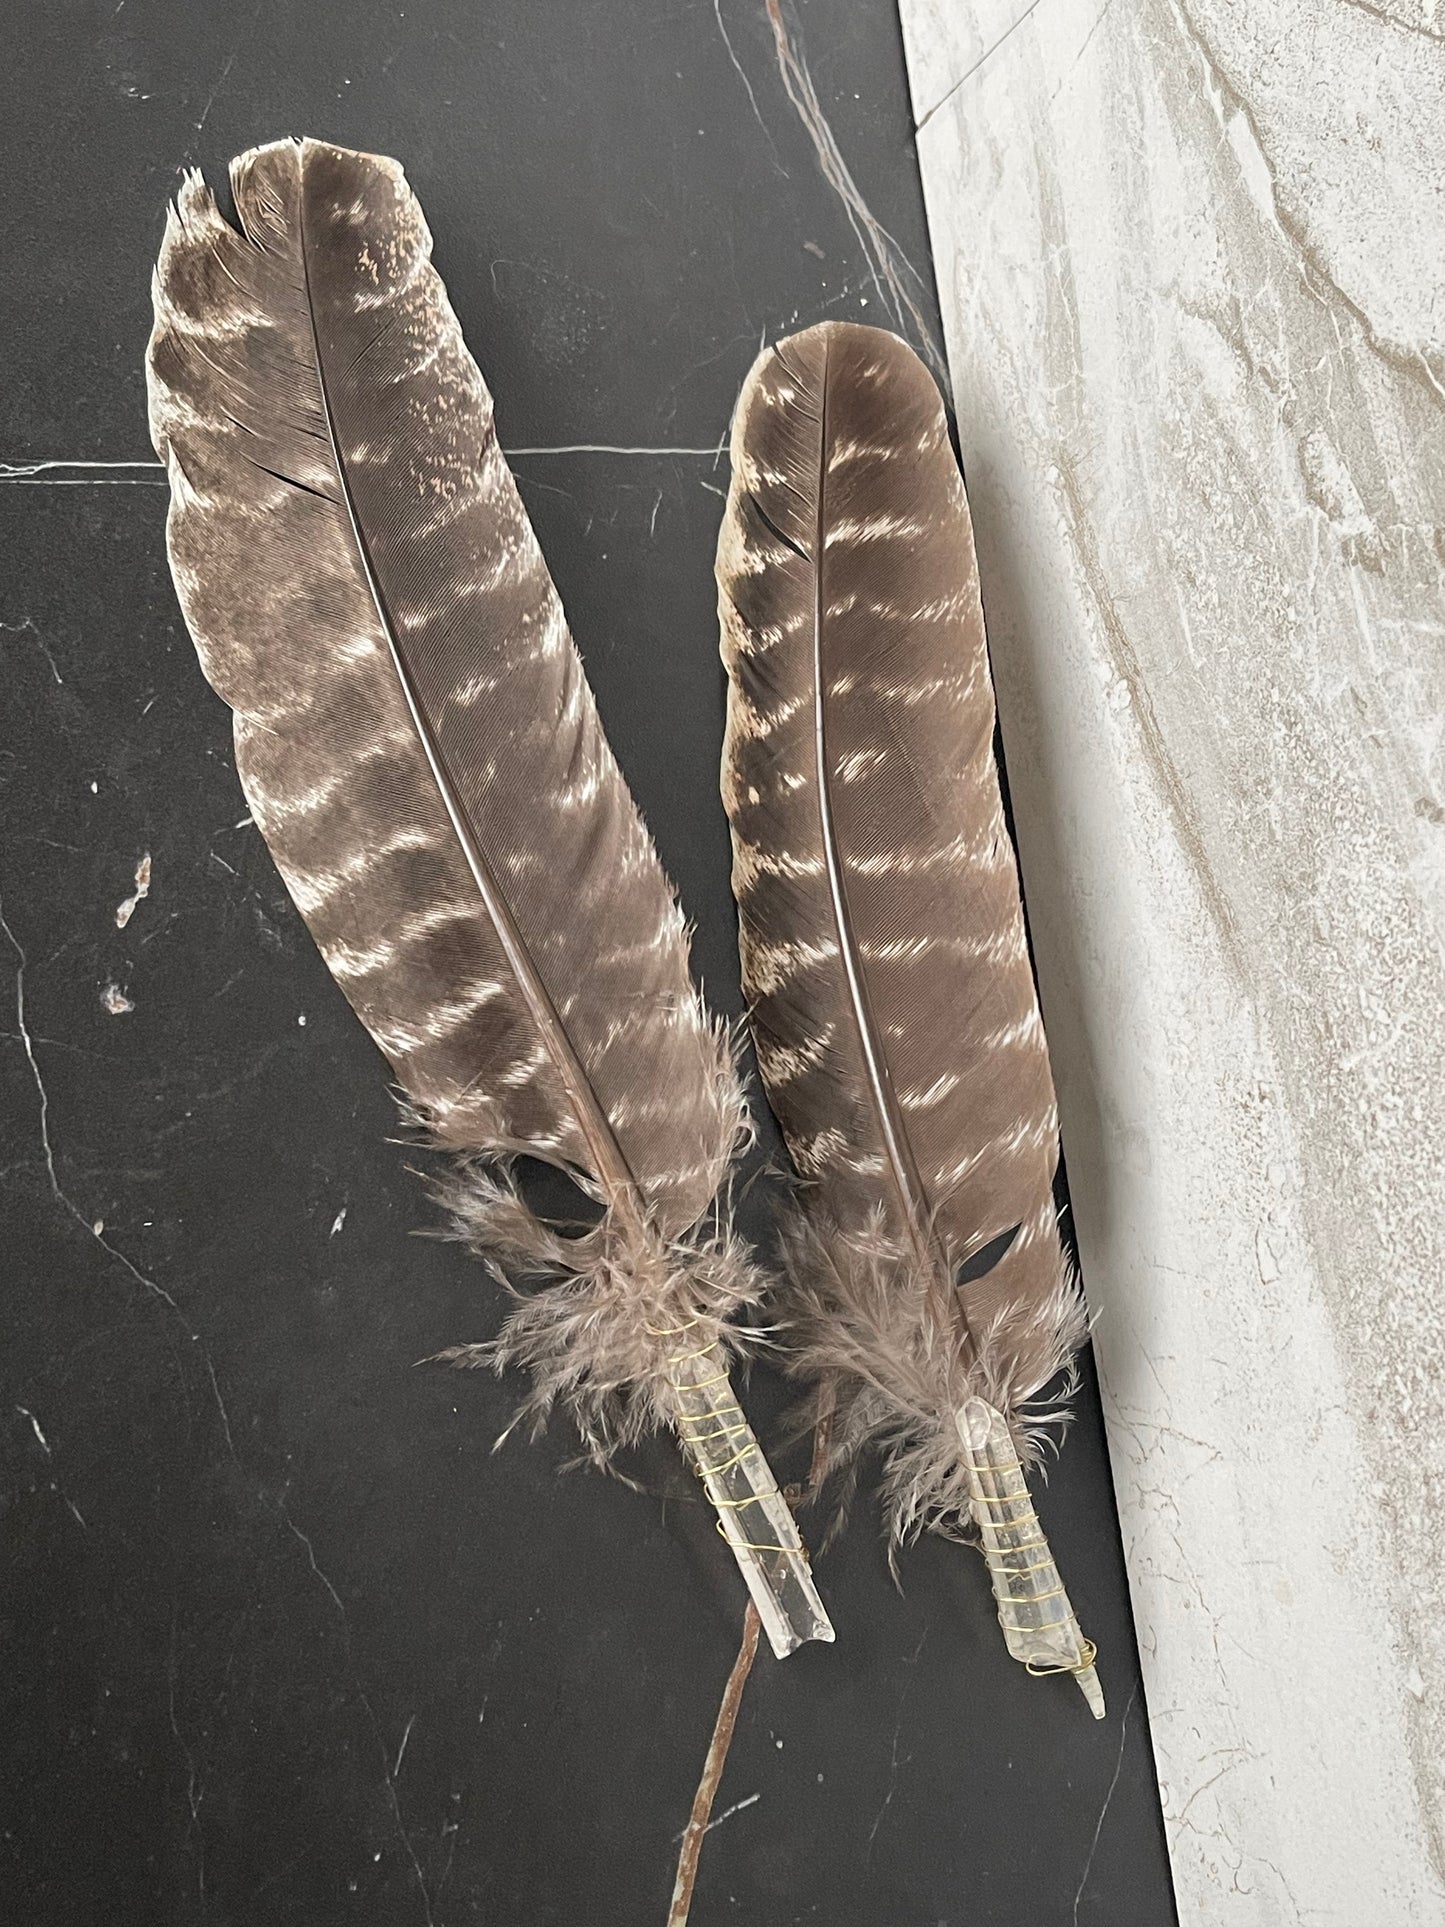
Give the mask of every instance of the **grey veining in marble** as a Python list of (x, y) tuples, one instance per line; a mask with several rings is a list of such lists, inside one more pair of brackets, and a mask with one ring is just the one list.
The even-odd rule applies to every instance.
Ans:
[(1445, 34), (1430, 5), (1211, 0), (983, 5), (903, 0), (915, 115), (1046, 1019), (1049, 1023), (1181, 1916), (1239, 1927), (1331, 1920), (1376, 1927), (1444, 1920), (1445, 1582), (1440, 1560), (1445, 1346), (1445, 616), (1442, 611), (1445, 360)]

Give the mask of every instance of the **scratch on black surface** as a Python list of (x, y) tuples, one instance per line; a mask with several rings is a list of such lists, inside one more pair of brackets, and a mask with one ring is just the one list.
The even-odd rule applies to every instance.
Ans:
[[(881, 1825), (894, 1799), (899, 1761), (899, 1744), (906, 1702), (916, 1674), (911, 1672), (900, 1693), (891, 1745), (888, 1786), (885, 1797), (868, 1835), (868, 1856), (871, 1863), (872, 1848)], [(927, 1624), (911, 1657), (902, 1663), (915, 1670), (931, 1629), (932, 1621)]]
[(346, 1609), (333, 1583), (318, 1565), (311, 1539), (293, 1522), (283, 1498), (279, 1507), (281, 1516), (290, 1531), (302, 1545), (305, 1550), (312, 1573), (326, 1590), (343, 1623), (344, 1643), (350, 1657), (350, 1626)]
[(370, 1699), (357, 1674), (352, 1647), (350, 1620), (345, 1606), (334, 1584), (318, 1564), (311, 1539), (291, 1518), (283, 1495), (278, 1505), (280, 1517), (305, 1550), (311, 1571), (327, 1593), (341, 1621), (342, 1646), (352, 1673), (353, 1684), (359, 1703), (366, 1715), (379, 1756), (387, 1801), (395, 1829), (406, 1855), (422, 1904), (426, 1927), (435, 1927), (432, 1898), (410, 1835), (404, 1823), (395, 1784), (415, 1716), (407, 1724), (394, 1765)]
[(219, 91), (228, 77), (236, 59), (239, 49), (235, 49), (227, 57), (221, 71), (206, 100), (199, 118), (195, 124), (195, 131), (197, 135), (201, 133)]
[(204, 1838), (200, 1825), (200, 1809), (204, 1794), (193, 1754), (181, 1731), (177, 1716), (175, 1695), (177, 1663), (178, 1618), (173, 1606), (167, 1674), (169, 1723), (171, 1731), (184, 1760), (188, 1775), (186, 1793), (189, 1816), (185, 1841), (187, 1846), (194, 1834), (196, 1845), (198, 1898), (203, 1918), (206, 1911), (206, 1871)]
[(1119, 1748), (1113, 1774), (1095, 1826), (1089, 1850), (1073, 1903), (1072, 1927), (1078, 1927), (1080, 1905), (1091, 1873), (1103, 1827), (1121, 1776), (1127, 1745), (1129, 1719), (1137, 1697), (1139, 1683), (1136, 1678), (1122, 1716)]
[(37, 1093), (39, 1142), (53, 1201), (144, 1291), (161, 1302), (174, 1315), (191, 1344), (197, 1347), (205, 1368), (229, 1454), (233, 1460), (237, 1458), (230, 1421), (210, 1352), (196, 1329), (192, 1327), (174, 1296), (161, 1284), (141, 1271), (127, 1256), (104, 1237), (102, 1223), (87, 1216), (60, 1185), (49, 1124), (49, 1096), (35, 1052), (35, 1041), (27, 1025), (25, 990), (26, 954), (5, 917), (0, 903), (0, 928), (16, 957), (16, 1019), (18, 1033)]
[(892, 1737), (888, 1787), (882, 1804), (870, 1830), (868, 1842), (870, 1862), (872, 1850), (877, 1834), (894, 1798), (898, 1765), (898, 1751), (902, 1722), (901, 1706)]
[(58, 1484), (52, 1483), (51, 1489), (60, 1499), (82, 1530), (87, 1530), (85, 1520), (78, 1508), (68, 1495), (61, 1490)]
[(51, 1449), (47, 1438), (35, 1414), (27, 1407), (18, 1405), (14, 1408), (17, 1414), (27, 1419), (32, 1427), (36, 1439), (47, 1458), (52, 1456)]
[[(229, 77), (237, 57), (245, 43), (244, 37), (226, 57), (221, 71), (212, 87), (194, 128), (197, 137), (201, 134), (217, 96)], [(265, 0), (259, 0), (246, 30), (246, 39), (253, 33), (265, 4)]]

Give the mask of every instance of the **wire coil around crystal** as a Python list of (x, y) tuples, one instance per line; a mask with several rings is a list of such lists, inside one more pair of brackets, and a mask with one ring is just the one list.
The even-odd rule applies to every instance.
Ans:
[[(692, 1459), (694, 1475), (701, 1481), (719, 1479), (755, 1453), (765, 1466), (766, 1460), (736, 1399), (729, 1394), (724, 1405), (707, 1404), (700, 1412), (686, 1409), (687, 1398), (730, 1380), (726, 1369), (702, 1380), (682, 1385), (676, 1373), (693, 1359), (708, 1357), (716, 1347), (711, 1343), (673, 1354), (667, 1362), (677, 1410), (673, 1422)], [(735, 1517), (733, 1534), (727, 1530), (726, 1514), (763, 1504), (766, 1494), (757, 1491), (737, 1499), (708, 1494), (713, 1507), (719, 1514), (716, 1529), (729, 1545), (763, 1553), (808, 1555), (800, 1540), (796, 1545), (755, 1541), (735, 1535), (742, 1529)], [(711, 1461), (700, 1446), (747, 1435), (747, 1443), (724, 1460)], [(684, 1335), (698, 1326), (700, 1319), (694, 1315), (675, 1327), (643, 1327), (651, 1336), (660, 1338)], [(716, 1422), (716, 1430), (699, 1432), (693, 1428)]]

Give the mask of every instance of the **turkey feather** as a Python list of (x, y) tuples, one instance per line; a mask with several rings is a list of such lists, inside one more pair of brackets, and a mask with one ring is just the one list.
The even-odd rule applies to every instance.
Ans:
[[(1084, 1307), (1060, 1240), (1052, 1186), (1059, 1153), (1055, 1098), (993, 748), (995, 713), (967, 503), (939, 395), (918, 357), (892, 334), (830, 322), (778, 343), (754, 364), (733, 418), (731, 487), (718, 552), (721, 624), (730, 695), (722, 787), (732, 829), (744, 979), (760, 1070), (799, 1178), (785, 1305), (797, 1366), (835, 1400), (834, 1461), (851, 1462), (870, 1444), (881, 1447), (892, 1537), (904, 1541), (925, 1525), (977, 1536), (996, 1494), (979, 1471), (1002, 1466), (1000, 1436), (1029, 1461), (1041, 1418), (1031, 1403), (1070, 1362), (1086, 1334)], [(978, 1419), (979, 1403), (1003, 1416), (1001, 1435)]]
[[(690, 1434), (696, 1355), (720, 1361), (732, 1314), (755, 1299), (759, 1276), (718, 1200), (747, 1123), (731, 1046), (691, 984), (684, 920), (607, 743), (561, 606), (497, 440), (490, 397), (431, 264), (428, 227), (397, 163), (306, 139), (247, 152), (230, 170), (239, 230), (226, 221), (198, 175), (188, 177), (169, 216), (155, 281), (148, 373), (152, 437), (171, 478), (168, 547), (178, 594), (207, 677), (233, 709), (237, 767), (256, 822), (333, 975), (389, 1061), (414, 1118), (461, 1162), (447, 1190), (460, 1230), (522, 1290), (493, 1345), (452, 1348), (458, 1362), (530, 1365), (537, 1416), (563, 1401), (597, 1459), (661, 1421)], [(566, 1238), (527, 1209), (513, 1177), (522, 1154), (562, 1167), (603, 1209), (594, 1227)], [(826, 1627), (794, 1535), (777, 1559), (801, 1612)], [(787, 1515), (750, 1433), (746, 1471), (769, 1522)], [(733, 1514), (723, 1524), (744, 1565), (760, 1566)]]

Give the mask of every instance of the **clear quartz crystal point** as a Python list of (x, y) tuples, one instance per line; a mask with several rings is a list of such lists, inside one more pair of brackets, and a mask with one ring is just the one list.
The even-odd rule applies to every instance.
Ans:
[(1095, 1647), (1082, 1633), (1034, 1509), (1018, 1454), (1003, 1415), (983, 1399), (970, 1397), (956, 1413), (955, 1423), (966, 1454), (972, 1505), (1008, 1651), (1032, 1673), (1069, 1672), (1075, 1677), (1095, 1719), (1105, 1718), (1105, 1700), (1095, 1667)]
[(673, 1362), (671, 1374), (676, 1393), (676, 1427), (685, 1451), (718, 1514), (720, 1530), (734, 1554), (775, 1655), (781, 1659), (810, 1640), (833, 1641), (835, 1634), (812, 1579), (809, 1561), (790, 1508), (779, 1489), (757, 1440), (731, 1389), (725, 1358), (717, 1348), (681, 1355)]

